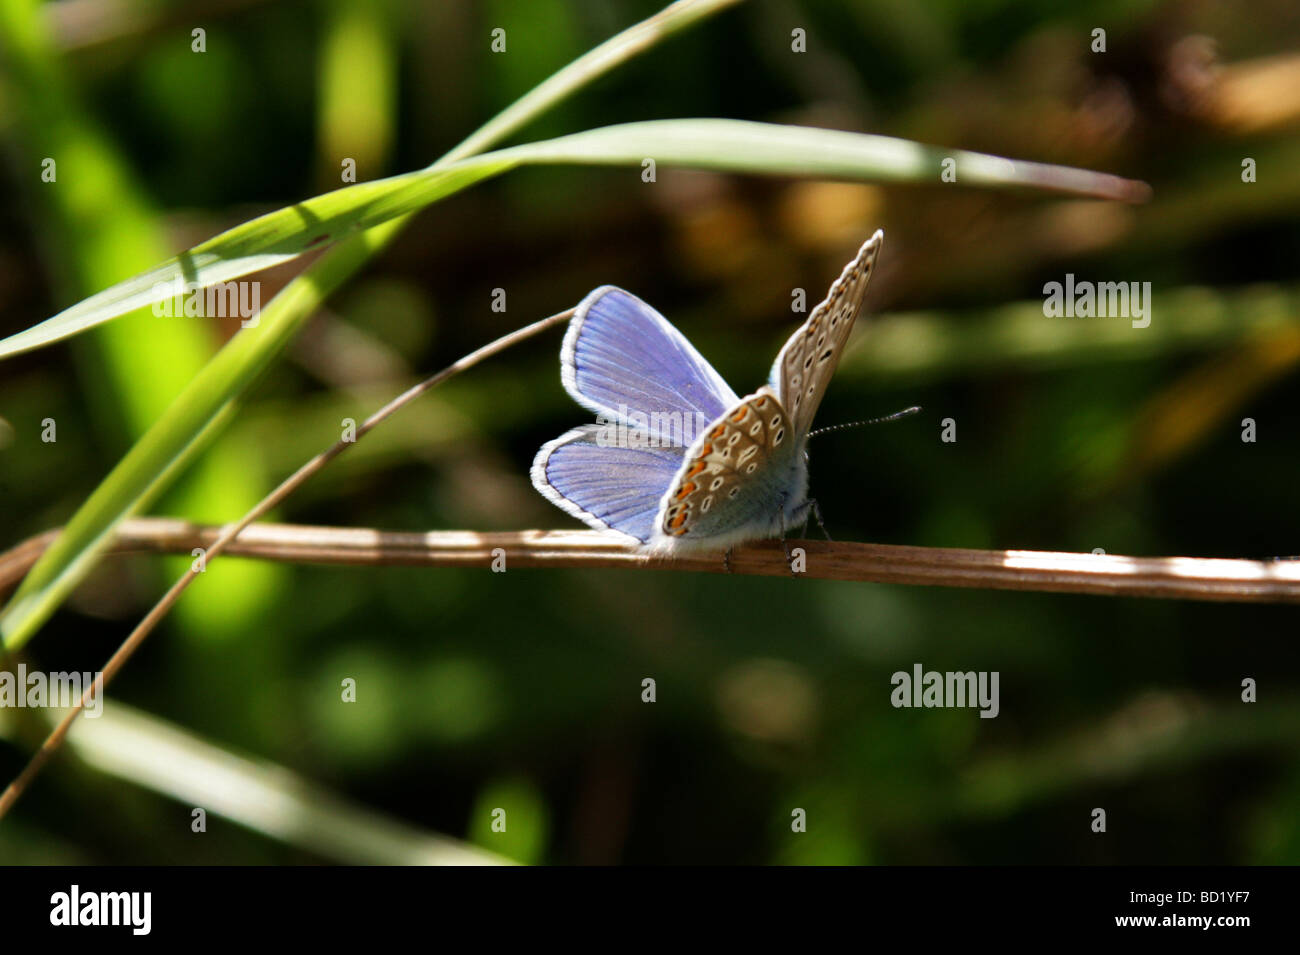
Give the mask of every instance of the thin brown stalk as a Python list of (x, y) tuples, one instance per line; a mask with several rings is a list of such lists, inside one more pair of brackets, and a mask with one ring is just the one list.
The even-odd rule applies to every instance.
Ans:
[[(1300, 603), (1300, 561), (1128, 556), (1017, 550), (976, 550), (791, 539), (785, 546), (803, 549), (803, 577), (832, 580), (1217, 601)], [(528, 531), (485, 533), (466, 531), (399, 532), (360, 528), (257, 524), (231, 538), (229, 529), (164, 518), (139, 518), (123, 522), (111, 550), (120, 553), (190, 553), (195, 547), (213, 550), (224, 538), (226, 555), (290, 563), (490, 568), (546, 567), (648, 569), (727, 573), (720, 553), (673, 559), (657, 559), (594, 531)], [(791, 576), (780, 541), (765, 541), (735, 549), (730, 570), (740, 575)], [(18, 579), (55, 535), (49, 531), (0, 556), (0, 588)]]

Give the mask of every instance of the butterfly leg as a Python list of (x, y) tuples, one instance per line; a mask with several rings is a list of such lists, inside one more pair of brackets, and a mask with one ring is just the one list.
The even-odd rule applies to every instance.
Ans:
[(828, 541), (833, 540), (826, 527), (818, 504), (815, 499), (809, 499), (810, 508), (810, 512), (815, 519), (821, 531)]
[(783, 549), (785, 560), (790, 571), (792, 577), (797, 578), (798, 574), (794, 571), (793, 560), (788, 541), (786, 537), (785, 520), (785, 510), (784, 506), (787, 495), (783, 492), (781, 496), (778, 512), (778, 524), (781, 529), (780, 534), (780, 538)]
[(797, 574), (793, 568), (793, 559), (788, 542), (783, 531), (781, 541), (783, 548), (785, 560), (788, 566), (792, 578), (797, 578)]
[(732, 566), (732, 556), (734, 549), (734, 544), (724, 552), (724, 564), (725, 572), (729, 574), (735, 573)]

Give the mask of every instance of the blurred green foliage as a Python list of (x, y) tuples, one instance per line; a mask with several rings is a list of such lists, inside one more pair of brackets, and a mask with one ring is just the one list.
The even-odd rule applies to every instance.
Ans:
[[(726, 116), (863, 130), (1146, 178), (1156, 195), (1145, 207), (980, 192), (955, 185), (876, 187), (662, 173), (653, 186), (626, 169), (531, 169), (482, 185), (422, 215), (364, 277), (333, 298), (204, 459), (255, 449), (250, 484), (287, 473), (414, 378), (610, 282), (644, 296), (680, 327), (739, 391), (758, 384), (792, 325), (791, 287), (817, 298), (862, 237), (881, 225), (889, 236), (870, 300), (882, 320), (861, 330), (819, 415), (825, 425), (923, 404), (919, 419), (817, 438), (812, 451), (813, 488), (835, 537), (928, 545), (1263, 557), (1300, 552), (1295, 503), (1300, 165), (1300, 90), (1268, 71), (1300, 58), (1294, 5), (1267, 0), (1245, 17), (1229, 3), (833, 2), (755, 0), (699, 26), (604, 79), (527, 132), (538, 137), (640, 118)], [(237, 616), (221, 644), (187, 638), (231, 619), (205, 594), (245, 565), (216, 561), (110, 694), (217, 742), (291, 768), (373, 808), (524, 862), (982, 863), (1294, 863), (1300, 860), (1300, 707), (1292, 609), (653, 573), (284, 568), (258, 614)], [(653, 0), (353, 5), (322, 2), (139, 5), (117, 26), (76, 19), (91, 4), (43, 6), (74, 117), (64, 134), (96, 146), (119, 173), (103, 182), (99, 227), (156, 234), (152, 258), (94, 273), (95, 248), (112, 233), (69, 234), (12, 119), (0, 119), (0, 335), (26, 328), (83, 294), (246, 218), (336, 185), (342, 144), (354, 144), (362, 180), (423, 166), (564, 62), (657, 7)], [(537, 445), (587, 417), (560, 389), (556, 339), (531, 342), (421, 399), (290, 499), (285, 520), (404, 529), (572, 526), (527, 484)], [(118, 420), (148, 422), (163, 357), (114, 382), (104, 356), (62, 346), (20, 357), (0, 370), (0, 540), (5, 547), (64, 521), (128, 445)], [(0, 859), (95, 862), (310, 862), (317, 856), (222, 823), (194, 836), (185, 807), (66, 759), (53, 766), (0, 830)], [(25, 652), (45, 670), (94, 669), (159, 594), (158, 560), (111, 558)], [(1153, 282), (1153, 325), (1041, 316), (1041, 286), (1070, 272), (1096, 280)], [(928, 670), (999, 670), (1002, 714), (891, 708), (889, 676), (920, 661)], [(28, 725), (0, 749), (0, 777), (13, 777), (36, 738)], [(164, 512), (230, 520), (238, 506), (211, 515), (177, 495)], [(231, 330), (208, 322), (188, 330), (212, 350)], [(0, 66), (0, 103), (17, 102), (15, 70)], [(292, 265), (265, 275), (263, 300), (295, 271)], [(1088, 831), (1094, 806), (1108, 809), (1108, 834)], [(1260, 703), (1239, 702), (1244, 677), (1259, 681)], [(59, 442), (39, 441), (42, 418), (58, 419)], [(808, 53), (790, 53), (792, 28), (808, 30)], [(942, 418), (957, 419), (957, 443), (938, 441)], [(507, 30), (508, 53), (489, 51), (492, 28)], [(207, 28), (207, 53), (189, 51), (194, 26)], [(1242, 158), (1258, 159), (1258, 182), (1241, 182)], [(345, 676), (359, 685), (356, 704), (338, 702)], [(1107, 53), (1088, 50), (1095, 26), (1107, 29)], [(808, 832), (790, 833), (793, 809), (807, 810)], [(1258, 442), (1241, 442), (1242, 418), (1258, 422)], [(643, 678), (656, 679), (657, 703), (641, 702)], [(505, 315), (489, 308), (496, 287), (509, 293)]]

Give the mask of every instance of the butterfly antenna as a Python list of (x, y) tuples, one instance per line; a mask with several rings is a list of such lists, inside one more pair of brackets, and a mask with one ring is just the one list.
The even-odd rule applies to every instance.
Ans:
[(869, 425), (894, 421), (902, 419), (918, 413), (923, 409), (919, 406), (914, 406), (886, 416), (854, 422), (846, 423), (824, 427), (809, 432), (808, 438), (821, 434), (865, 425)]

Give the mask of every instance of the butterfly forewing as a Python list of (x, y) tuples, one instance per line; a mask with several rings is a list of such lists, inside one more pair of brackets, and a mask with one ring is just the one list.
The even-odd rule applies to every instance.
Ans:
[(562, 382), (576, 401), (601, 414), (627, 420), (630, 413), (681, 415), (694, 421), (697, 414), (710, 421), (740, 400), (736, 394), (687, 339), (651, 306), (628, 292), (610, 285), (593, 290), (577, 307), (561, 351)]
[(860, 309), (884, 234), (878, 230), (862, 247), (831, 287), (826, 299), (816, 306), (807, 320), (788, 341), (779, 354), (773, 369), (772, 384), (788, 415), (795, 434), (801, 437), (807, 434), (830, 379), (835, 371)]
[(767, 386), (742, 400), (708, 428), (691, 447), (661, 507), (659, 530), (665, 538), (710, 537), (742, 526), (758, 512), (765, 512), (769, 520), (777, 514), (779, 500), (766, 501), (755, 491), (767, 483), (764, 478), (773, 474), (773, 463), (793, 453), (794, 439), (790, 421), (775, 394)]

